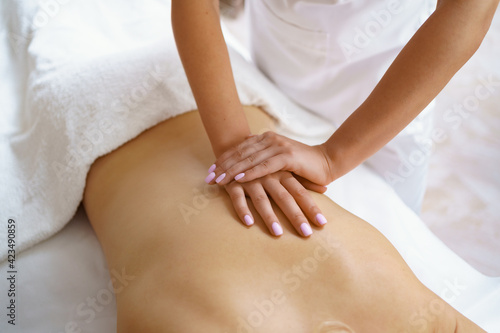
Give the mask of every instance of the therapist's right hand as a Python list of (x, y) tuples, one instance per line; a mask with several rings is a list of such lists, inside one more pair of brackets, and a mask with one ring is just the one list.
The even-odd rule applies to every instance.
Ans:
[(207, 177), (207, 183), (224, 185), (233, 180), (242, 183), (254, 180), (281, 170), (291, 172), (319, 185), (327, 185), (333, 181), (334, 177), (332, 173), (333, 163), (326, 144), (310, 146), (270, 131), (258, 135), (249, 136), (242, 142), (232, 147), (219, 156), (210, 169), (211, 177)]
[(248, 226), (253, 225), (254, 221), (247, 202), (246, 197), (248, 196), (256, 210), (273, 236), (281, 236), (283, 233), (283, 229), (274, 211), (270, 201), (271, 198), (283, 212), (300, 236), (307, 237), (312, 234), (312, 230), (309, 221), (320, 227), (324, 225), (326, 221), (320, 210), (306, 189), (306, 187), (311, 190), (322, 193), (326, 190), (324, 187), (317, 185), (299, 177), (296, 177), (287, 171), (279, 171), (255, 180), (244, 183), (239, 183), (234, 181), (224, 186), (231, 199), (236, 212), (243, 223)]

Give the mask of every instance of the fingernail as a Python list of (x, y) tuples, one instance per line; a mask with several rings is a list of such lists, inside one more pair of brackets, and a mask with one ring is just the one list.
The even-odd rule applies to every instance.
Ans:
[(215, 174), (216, 173), (212, 172), (205, 178), (205, 182), (208, 183), (209, 183), (214, 179), (215, 175)]
[(281, 226), (276, 222), (274, 222), (272, 223), (272, 227), (273, 233), (277, 236), (279, 236), (283, 234), (283, 230)]
[(245, 173), (241, 173), (237, 175), (233, 178), (236, 180), (236, 181), (244, 177), (245, 175)]
[(245, 215), (244, 217), (244, 221), (247, 226), (253, 225), (254, 222), (250, 215)]
[(226, 174), (227, 173), (225, 173), (221, 174), (216, 180), (216, 183), (219, 183), (220, 182), (225, 178)]
[(316, 216), (316, 220), (317, 220), (319, 224), (323, 225), (327, 223), (327, 221), (325, 217), (320, 213), (319, 212)]
[(208, 173), (211, 173), (215, 170), (216, 166), (214, 163), (213, 165), (210, 165), (212, 166), (208, 169)]
[(301, 230), (304, 236), (310, 236), (312, 234), (312, 230), (309, 224), (305, 223), (302, 223), (300, 227)]

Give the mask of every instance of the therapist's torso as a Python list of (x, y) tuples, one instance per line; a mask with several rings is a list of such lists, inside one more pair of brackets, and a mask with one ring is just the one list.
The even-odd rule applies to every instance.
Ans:
[(247, 4), (251, 26), (251, 49), (253, 59), (258, 67), (284, 92), (302, 106), (325, 117), (338, 126), (365, 100), (400, 51), (435, 8), (435, 1), (429, 0), (270, 0), (248, 0)]

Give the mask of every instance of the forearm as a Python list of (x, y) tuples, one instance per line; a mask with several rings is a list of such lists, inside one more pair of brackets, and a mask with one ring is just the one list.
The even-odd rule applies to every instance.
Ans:
[(172, 5), (172, 24), (177, 47), (206, 131), (210, 140), (214, 152), (217, 156), (229, 148), (244, 140), (251, 133), (237, 94), (226, 45), (221, 31), (218, 8), (218, 1), (173, 0)]
[(487, 31), (499, 1), (450, 1), (440, 1), (437, 9), (417, 32), (400, 53), (368, 98), (341, 126), (324, 145), (331, 160), (332, 179), (336, 179), (357, 166), (385, 145), (412, 121), (444, 87), (457, 71), (462, 67), (478, 48)]

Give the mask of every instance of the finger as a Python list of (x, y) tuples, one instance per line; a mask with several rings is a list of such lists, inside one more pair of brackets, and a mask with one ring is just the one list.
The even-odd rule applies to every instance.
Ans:
[(269, 197), (260, 183), (257, 182), (252, 184), (246, 184), (245, 190), (251, 199), (254, 206), (257, 211), (262, 218), (264, 222), (273, 236), (280, 236), (283, 234), (283, 230), (272, 208)]
[[(253, 176), (251, 179), (245, 177), (245, 172), (251, 169), (261, 163), (266, 163), (266, 160), (270, 160), (280, 155), (280, 148), (278, 147), (271, 146), (265, 149), (254, 153), (250, 155), (246, 158), (241, 161), (237, 162), (230, 167), (224, 171), (222, 179), (216, 179), (216, 181), (219, 185), (223, 185), (228, 183), (234, 180), (242, 182), (246, 182), (266, 175), (267, 174), (271, 173), (271, 171), (258, 177)], [(227, 165), (230, 165), (232, 162), (227, 161)], [(278, 168), (278, 165), (274, 166)], [(261, 171), (265, 171), (262, 168)]]
[(315, 183), (310, 181), (307, 179), (302, 177), (295, 174), (292, 175), (297, 179), (297, 181), (303, 186), (307, 189), (320, 193), (325, 193), (327, 189), (327, 187), (325, 186), (319, 185)]
[(283, 154), (276, 154), (264, 160), (258, 164), (251, 168), (243, 172), (245, 174), (240, 177), (240, 174), (237, 174), (234, 179), (239, 183), (246, 182), (257, 179), (276, 172), (281, 170), (285, 170), (289, 171), (287, 167), (286, 158)]
[(266, 190), (287, 217), (297, 231), (300, 236), (307, 237), (313, 233), (308, 220), (289, 191), (282, 185), (278, 179), (272, 178), (273, 179), (266, 180), (264, 184)]
[(224, 164), (229, 158), (236, 156), (241, 156), (246, 155), (240, 158), (244, 158), (253, 152), (257, 151), (261, 149), (266, 148), (269, 144), (269, 142), (265, 141), (261, 135), (254, 135), (248, 137), (241, 143), (229, 149), (219, 156), (215, 162), (215, 166), (220, 166)]
[[(269, 145), (262, 140), (258, 141), (252, 138), (246, 140), (242, 143), (234, 148), (232, 148), (219, 157), (215, 163), (215, 168), (211, 167), (209, 170), (210, 175), (213, 171), (213, 175), (208, 182), (212, 184), (217, 183), (221, 185), (224, 185), (232, 181), (236, 175), (247, 169), (252, 167), (261, 162), (268, 157), (273, 155), (271, 154), (277, 149), (275, 148), (268, 152)], [(233, 167), (242, 162), (237, 168)]]
[(322, 226), (328, 222), (317, 205), (310, 194), (294, 176), (289, 175), (282, 177), (281, 182), (285, 188), (291, 195), (300, 207), (303, 212), (305, 213), (309, 220), (313, 222), (317, 226)]
[(218, 157), (215, 164), (217, 165), (223, 162), (229, 158), (231, 156), (239, 151), (243, 151), (246, 148), (253, 146), (257, 144), (263, 144), (261, 135), (250, 135), (243, 141), (239, 144), (231, 148), (226, 151), (221, 155)]
[(253, 226), (254, 220), (248, 206), (245, 195), (243, 187), (238, 184), (234, 183), (226, 186), (226, 190), (230, 197), (234, 208), (241, 221), (247, 226)]

